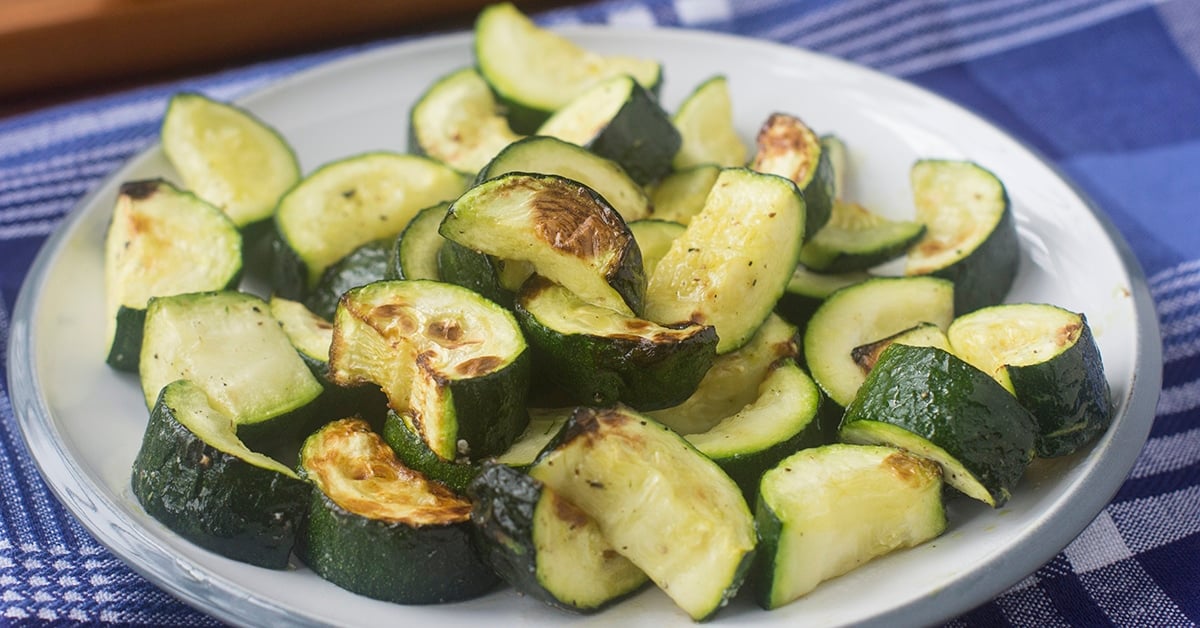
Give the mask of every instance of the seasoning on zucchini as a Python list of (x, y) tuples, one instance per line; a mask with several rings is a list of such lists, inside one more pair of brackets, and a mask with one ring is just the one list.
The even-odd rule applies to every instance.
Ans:
[(569, 393), (574, 402), (587, 405), (608, 405), (619, 401), (633, 407), (648, 410), (676, 405), (691, 395), (713, 361), (718, 338), (712, 327), (689, 323), (666, 327), (643, 319), (627, 316), (608, 308), (589, 304), (570, 291), (539, 276), (529, 279), (519, 294), (514, 309), (517, 320), (533, 350), (535, 369)]
[(583, 184), (554, 175), (527, 173), (510, 173), (484, 182), (471, 188), (452, 204), (440, 228), (441, 235), (468, 248), (505, 260), (529, 262), (537, 273), (569, 289), (587, 301), (629, 314), (641, 312), (645, 291), (640, 252), (627, 226), (618, 213), (598, 194)]
[(433, 604), (471, 599), (490, 591), (499, 580), (476, 553), (471, 542), (470, 501), (400, 463), (386, 443), (362, 420), (349, 418), (331, 422), (306, 439), (300, 455), (300, 472), (314, 487), (297, 548), (298, 556), (319, 576), (349, 591), (376, 599), (403, 604)]
[(425, 280), (387, 280), (349, 290), (339, 304), (334, 320), (334, 337), (330, 352), (331, 379), (340, 385), (375, 384), (383, 389), (391, 409), (405, 418), (438, 456), (445, 460), (477, 459), (505, 452), (527, 424), (525, 401), (529, 385), (529, 356), (519, 327), (510, 312), (474, 293), (458, 286)]
[(505, 148), (479, 172), (477, 183), (512, 172), (529, 172), (556, 175), (579, 182), (592, 189), (602, 197), (628, 222), (648, 217), (651, 211), (650, 202), (642, 188), (617, 162), (603, 157), (576, 144), (549, 136), (532, 136), (515, 142)]
[(1026, 303), (987, 307), (957, 318), (948, 328), (950, 342), (959, 356), (990, 375), (1017, 397), (1018, 401), (1034, 415), (1038, 422), (1037, 455), (1045, 457), (1068, 455), (1102, 434), (1111, 422), (1113, 410), (1102, 360), (1089, 325), (1083, 315), (1052, 305)]
[(827, 223), (806, 243), (801, 252), (800, 263), (810, 270), (827, 273), (841, 273), (866, 270), (904, 255), (924, 234), (925, 225), (916, 221), (895, 221), (875, 213), (856, 203), (835, 200)]
[(727, 353), (746, 343), (770, 313), (795, 269), (805, 228), (804, 202), (792, 181), (776, 176), (739, 168), (724, 170), (720, 175), (700, 214), (696, 215), (658, 264), (647, 286), (645, 317), (661, 324), (673, 324), (687, 321), (715, 327), (719, 338), (717, 354)]
[(389, 266), (384, 278), (391, 279), (420, 279), (437, 280), (441, 279), (438, 264), (438, 254), (445, 240), (437, 231), (449, 205), (448, 201), (421, 210), (409, 223), (394, 242), (389, 259)]
[(940, 469), (934, 463), (891, 447), (835, 444), (796, 452), (763, 475), (755, 516), (761, 541), (756, 566), (756, 596), (762, 608), (776, 609), (812, 591), (823, 581), (848, 572), (873, 559), (899, 549), (916, 546), (940, 535), (946, 526)]
[(701, 452), (716, 462), (741, 488), (749, 505), (756, 499), (759, 481), (763, 473), (787, 456), (801, 449), (818, 445), (824, 440), (818, 419), (821, 394), (809, 376), (790, 358), (782, 358), (775, 363), (757, 388), (757, 399), (721, 421), (707, 431), (686, 435), (687, 440)]
[(627, 223), (641, 252), (644, 272), (647, 277), (652, 276), (659, 262), (666, 254), (674, 240), (678, 238), (685, 230), (685, 226), (679, 223), (663, 220), (650, 218)]
[(844, 407), (851, 402), (866, 376), (851, 355), (855, 347), (884, 338), (923, 322), (935, 323), (943, 331), (953, 319), (954, 285), (949, 281), (933, 277), (878, 277), (838, 290), (828, 297), (810, 318), (803, 341), (806, 360), (813, 378), (834, 403)]
[(672, 221), (687, 225), (693, 217), (701, 211), (709, 194), (722, 170), (719, 166), (709, 164), (696, 166), (673, 172), (662, 179), (652, 188), (651, 201), (654, 209), (653, 218)]
[(726, 418), (735, 414), (758, 399), (760, 386), (781, 358), (795, 358), (799, 352), (796, 328), (776, 315), (770, 315), (748, 342), (737, 350), (717, 357), (692, 395), (679, 405), (646, 413), (651, 417), (683, 435), (707, 432)]
[(202, 547), (232, 559), (271, 569), (286, 569), (309, 495), (309, 486), (290, 469), (265, 455), (251, 451), (236, 437), (234, 421), (211, 405), (205, 391), (188, 380), (177, 380), (161, 388), (150, 414), (143, 440), (132, 466), (131, 490), (145, 511), (177, 534)]
[(325, 269), (364, 243), (397, 236), (421, 209), (458, 196), (467, 187), (464, 175), (443, 164), (424, 157), (380, 152), (354, 156), (325, 165), (302, 180), (281, 199), (275, 217), (276, 237), (273, 242), (272, 286), (284, 298), (301, 299), (317, 283)]
[(724, 167), (736, 167), (745, 165), (747, 160), (747, 149), (738, 134), (733, 122), (733, 105), (726, 77), (718, 74), (702, 82), (682, 103), (672, 119), (682, 138), (681, 146), (673, 160), (673, 169), (680, 170), (703, 164), (713, 164)]
[[(106, 235), (105, 250), (105, 288), (108, 344), (107, 363), (118, 370), (137, 372), (147, 305), (151, 297), (235, 288), (243, 272), (242, 237), (232, 222), (218, 209), (190, 193), (182, 191), (163, 180), (146, 180), (122, 183)], [(203, 242), (204, 246), (193, 246), (192, 242)]]
[(1015, 279), (1019, 258), (1018, 238), (1008, 196), (1002, 183), (994, 174), (971, 162), (944, 160), (921, 160), (912, 167), (911, 179), (918, 220), (927, 225), (925, 235), (909, 250), (905, 270), (908, 275), (930, 274), (952, 280), (955, 285), (955, 310), (958, 315), (1002, 302)]
[(441, 77), (420, 96), (410, 113), (409, 152), (426, 155), (464, 172), (476, 173), (503, 148), (522, 137), (510, 129), (503, 110), (487, 83), (474, 67), (457, 69)]
[(1012, 395), (988, 375), (949, 353), (936, 347), (916, 347), (895, 343), (886, 348), (845, 412), (839, 432), (842, 442), (892, 445), (940, 464), (947, 484), (995, 508), (1004, 505), (1034, 454), (1036, 420)]
[(620, 164), (633, 180), (642, 185), (655, 181), (671, 171), (673, 158), (681, 143), (680, 134), (654, 96), (628, 74), (607, 79), (594, 85), (553, 114), (537, 130), (537, 135), (550, 136), (582, 146), (594, 153)]
[(764, 123), (757, 136), (757, 151), (749, 166), (752, 170), (779, 175), (795, 182), (804, 198), (806, 210), (806, 227), (805, 240), (811, 240), (829, 220), (835, 195), (834, 169), (817, 135), (802, 120), (790, 115), (775, 112)]
[(161, 136), (163, 151), (182, 179), (186, 188), (225, 212), (240, 229), (270, 218), (281, 196), (299, 180), (301, 175), (299, 164), (291, 148), (279, 133), (244, 109), (216, 101), (196, 93), (178, 93), (171, 99), (162, 123)]
[(662, 79), (662, 66), (657, 61), (618, 55), (601, 55), (585, 50), (559, 34), (540, 28), (509, 2), (490, 5), (481, 11), (474, 25), (474, 55), (479, 70), (507, 109), (510, 123), (515, 132), (531, 133), (553, 112), (558, 110), (596, 83), (610, 77), (626, 74), (632, 75), (646, 89), (656, 91)]
[(388, 272), (390, 257), (394, 239), (388, 238), (364, 243), (325, 269), (317, 283), (307, 295), (304, 302), (312, 312), (323, 318), (332, 319), (341, 295), (352, 288), (385, 278)]
[(528, 473), (589, 515), (612, 546), (650, 577), (669, 597), (695, 621), (707, 619), (728, 602), (741, 586), (753, 556), (756, 541), (753, 518), (737, 485), (715, 464), (670, 429), (624, 406), (609, 408), (578, 408)]
[(271, 314), (268, 304), (258, 297), (240, 292), (227, 291), (177, 295), (152, 299), (148, 307), (139, 368), (141, 384), (147, 407), (152, 407), (163, 387), (177, 379), (188, 379), (207, 394), (213, 408), (236, 423), (239, 437), (255, 449), (286, 438), (305, 435), (312, 426), (313, 411), (323, 389)]
[(802, 265), (798, 265), (774, 309), (787, 320), (801, 328), (805, 328), (809, 320), (825, 299), (838, 290), (870, 279), (871, 275), (864, 272), (851, 272), (835, 274), (823, 274), (810, 271)]
[(646, 575), (613, 547), (590, 517), (575, 505), (541, 482), (506, 465), (485, 462), (482, 472), (469, 488), (473, 503), (472, 518), (483, 554), (498, 574), (519, 592), (562, 610), (587, 613), (596, 611), (637, 591), (648, 581)]

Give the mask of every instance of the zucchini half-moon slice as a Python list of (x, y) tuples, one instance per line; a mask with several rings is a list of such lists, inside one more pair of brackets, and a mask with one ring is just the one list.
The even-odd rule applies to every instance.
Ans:
[(522, 137), (510, 129), (503, 111), (490, 87), (474, 67), (456, 70), (440, 78), (426, 90), (410, 111), (409, 152), (426, 155), (464, 172), (476, 173), (505, 147)]
[(805, 240), (811, 240), (829, 220), (836, 193), (834, 168), (819, 137), (800, 119), (789, 114), (773, 113), (764, 123), (757, 136), (757, 151), (749, 166), (752, 170), (779, 175), (795, 182), (804, 198), (807, 216)]

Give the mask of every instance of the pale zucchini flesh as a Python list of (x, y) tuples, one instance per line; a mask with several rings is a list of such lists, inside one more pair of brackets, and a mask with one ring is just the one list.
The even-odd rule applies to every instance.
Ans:
[(747, 148), (739, 136), (733, 122), (733, 104), (726, 76), (718, 75), (705, 80), (682, 103), (672, 119), (682, 138), (682, 144), (673, 161), (673, 168), (680, 170), (703, 164), (713, 164), (723, 167), (742, 167), (747, 161)]
[(410, 144), (415, 150), (464, 172), (475, 173), (484, 167), (497, 153), (522, 136), (512, 131), (488, 84), (475, 68), (462, 68), (442, 77), (429, 87), (414, 106), (410, 115)]

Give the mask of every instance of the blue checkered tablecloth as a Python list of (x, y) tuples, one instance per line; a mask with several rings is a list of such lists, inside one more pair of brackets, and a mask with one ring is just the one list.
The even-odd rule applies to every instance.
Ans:
[[(1150, 439), (1129, 477), (1110, 504), (1074, 543), (1009, 591), (952, 622), (956, 625), (1186, 626), (1200, 622), (1200, 225), (1200, 0), (610, 0), (537, 15), (542, 24), (578, 22), (641, 25), (658, 24), (737, 33), (821, 51), (901, 76), (973, 109), (1048, 156), (1103, 208), (1131, 245), (1146, 272), (1160, 317), (1164, 354), (1164, 385)], [(0, 353), (6, 354), (10, 313), (23, 278), (43, 241), (81, 198), (130, 157), (155, 141), (168, 95), (185, 88), (231, 99), (314, 65), (392, 41), (381, 41), (258, 64), (46, 109), (0, 121)], [(7, 389), (0, 388), (0, 624), (73, 623), (128, 625), (207, 625), (216, 621), (170, 597), (137, 575), (90, 537), (47, 491), (20, 437)], [(0, 387), (6, 386), (6, 367), (0, 367)]]

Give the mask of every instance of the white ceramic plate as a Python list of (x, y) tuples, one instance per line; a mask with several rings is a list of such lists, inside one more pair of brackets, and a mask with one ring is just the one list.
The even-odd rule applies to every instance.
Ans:
[[(1118, 412), (1114, 425), (1098, 444), (1083, 453), (1032, 467), (1008, 505), (996, 512), (961, 499), (951, 503), (949, 531), (932, 543), (882, 559), (824, 585), (805, 598), (775, 612), (761, 611), (743, 596), (718, 614), (715, 622), (763, 625), (924, 624), (948, 619), (992, 598), (1036, 569), (1073, 539), (1104, 506), (1123, 480), (1147, 436), (1161, 382), (1160, 338), (1143, 276), (1121, 238), (1073, 188), (1029, 150), (970, 113), (913, 86), (840, 61), (781, 46), (707, 33), (679, 31), (622, 31), (581, 27), (564, 31), (590, 50), (655, 57), (666, 64), (663, 104), (671, 111), (702, 80), (718, 72), (729, 77), (739, 132), (749, 141), (766, 116), (776, 110), (798, 114), (820, 132), (842, 135), (853, 154), (848, 195), (888, 214), (912, 215), (907, 169), (917, 157), (967, 158), (989, 167), (1008, 185), (1023, 246), (1020, 271), (1009, 300), (1049, 302), (1086, 313), (1100, 345)], [(129, 489), (130, 468), (148, 416), (135, 377), (111, 371), (103, 362), (102, 240), (119, 181), (152, 176), (174, 177), (159, 148), (141, 154), (80, 204), (42, 250), (20, 295), (11, 330), (10, 385), (17, 416), (31, 452), (52, 490), (98, 539), (139, 572), (183, 600), (229, 622), (263, 624), (452, 625), (474, 623), (557, 625), (568, 622), (656, 626), (691, 623), (662, 593), (652, 589), (597, 616), (583, 618), (557, 612), (504, 588), (478, 600), (442, 606), (408, 607), (374, 601), (345, 592), (302, 568), (275, 572), (217, 557), (184, 541), (143, 513)], [(309, 71), (244, 100), (244, 104), (282, 131), (297, 150), (306, 172), (329, 160), (372, 149), (404, 150), (408, 110), (415, 97), (440, 74), (471, 63), (469, 35), (463, 34), (381, 49)]]

